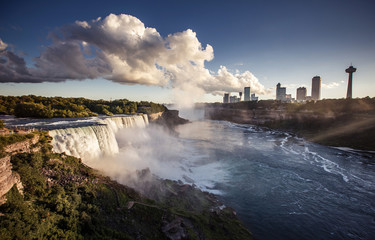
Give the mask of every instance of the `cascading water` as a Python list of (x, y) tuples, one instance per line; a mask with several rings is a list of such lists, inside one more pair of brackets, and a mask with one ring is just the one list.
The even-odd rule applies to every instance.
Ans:
[(148, 124), (148, 115), (140, 115), (138, 116), (130, 116), (106, 118), (98, 121), (98, 125), (70, 128), (57, 129), (49, 131), (50, 136), (53, 138), (52, 143), (54, 152), (61, 153), (65, 152), (66, 154), (81, 158), (86, 161), (97, 158), (102, 155), (113, 155), (119, 152), (119, 147), (115, 135), (119, 129), (132, 127), (145, 128)]

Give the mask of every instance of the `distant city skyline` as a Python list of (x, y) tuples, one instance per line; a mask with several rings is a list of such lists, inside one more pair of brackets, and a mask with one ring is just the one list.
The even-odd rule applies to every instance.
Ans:
[[(81, 97), (96, 99), (111, 99), (126, 98), (136, 101), (142, 100), (169, 103), (181, 99), (188, 102), (222, 102), (223, 92), (242, 92), (244, 86), (249, 86), (260, 99), (276, 99), (276, 85), (279, 81), (290, 95), (296, 97), (297, 88), (304, 87), (311, 90), (311, 77), (317, 75), (321, 77), (321, 98), (345, 98), (347, 94), (348, 78), (345, 69), (352, 64), (358, 68), (353, 81), (352, 97), (375, 97), (375, 47), (373, 43), (375, 36), (375, 2), (342, 0), (305, 2), (301, 1), (260, 1), (204, 2), (192, 0), (188, 2), (164, 1), (125, 1), (109, 0), (104, 3), (97, 1), (36, 1), (28, 2), (16, 0), (2, 4), (0, 15), (0, 95), (29, 95)], [(141, 35), (142, 41), (136, 40), (131, 32)], [(132, 41), (138, 41), (138, 45), (132, 45)], [(126, 22), (126, 17), (132, 21)]]

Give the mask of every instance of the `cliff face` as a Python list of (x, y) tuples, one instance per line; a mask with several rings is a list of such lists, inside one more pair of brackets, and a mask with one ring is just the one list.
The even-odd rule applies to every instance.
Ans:
[(310, 141), (326, 145), (333, 146), (348, 147), (356, 149), (369, 150), (375, 151), (375, 143), (373, 140), (375, 136), (375, 114), (351, 113), (335, 113), (331, 112), (325, 113), (315, 113), (311, 111), (297, 111), (277, 110), (255, 109), (250, 110), (223, 108), (205, 108), (205, 118), (215, 120), (222, 120), (245, 124), (251, 124), (280, 130), (293, 132), (305, 138)]
[(205, 118), (215, 120), (224, 120), (233, 122), (238, 123), (260, 125), (262, 125), (268, 122), (274, 121), (278, 121), (298, 119), (332, 119), (336, 117), (331, 114), (322, 115), (318, 115), (311, 112), (296, 112), (290, 113), (284, 110), (277, 110), (257, 109), (247, 110), (239, 109), (217, 108), (205, 108)]
[(23, 186), (18, 173), (12, 171), (12, 165), (10, 161), (12, 155), (19, 153), (26, 153), (35, 152), (40, 149), (32, 149), (32, 146), (37, 143), (39, 139), (38, 134), (34, 138), (25, 141), (19, 142), (9, 145), (4, 148), (4, 152), (8, 155), (0, 159), (0, 205), (6, 202), (5, 194), (16, 184), (18, 191), (22, 193), (23, 191)]
[(158, 119), (162, 116), (163, 112), (160, 112), (156, 113), (148, 114), (149, 122), (153, 122)]
[(174, 127), (181, 124), (185, 124), (189, 122), (189, 121), (183, 118), (179, 117), (179, 111), (177, 110), (167, 110), (165, 111), (160, 113), (150, 114), (149, 117), (149, 121), (155, 123), (159, 124), (166, 127), (170, 129), (174, 129)]
[(6, 198), (3, 195), (5, 194), (16, 184), (18, 191), (22, 193), (23, 189), (19, 174), (16, 173), (12, 171), (12, 165), (10, 162), (10, 156), (6, 156), (6, 157), (0, 159), (0, 205), (6, 202)]
[[(9, 145), (4, 148), (4, 152), (8, 154), (13, 155), (19, 153), (31, 152), (32, 145), (36, 144), (39, 140), (39, 136), (37, 135), (35, 135), (32, 139), (15, 143)], [(33, 149), (34, 152), (39, 150), (37, 149)]]

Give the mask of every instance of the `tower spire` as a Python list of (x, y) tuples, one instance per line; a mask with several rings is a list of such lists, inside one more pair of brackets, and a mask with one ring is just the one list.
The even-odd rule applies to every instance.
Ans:
[(347, 98), (352, 98), (352, 76), (355, 71), (356, 73), (356, 67), (355, 69), (352, 65), (344, 71), (346, 71), (349, 75), (348, 83), (347, 94), (346, 98), (349, 99)]

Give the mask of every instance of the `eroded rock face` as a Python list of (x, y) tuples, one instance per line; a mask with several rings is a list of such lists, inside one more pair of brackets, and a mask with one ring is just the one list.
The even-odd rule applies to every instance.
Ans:
[(32, 145), (36, 144), (38, 142), (39, 138), (39, 137), (37, 134), (35, 137), (30, 140), (23, 141), (8, 145), (9, 146), (4, 147), (4, 152), (11, 155), (19, 153), (30, 153)]
[(12, 188), (15, 183), (18, 190), (22, 195), (23, 191), (23, 186), (20, 177), (18, 173), (12, 171), (12, 165), (10, 161), (12, 155), (19, 153), (29, 153), (34, 150), (32, 146), (37, 143), (39, 139), (39, 135), (36, 135), (35, 137), (29, 140), (24, 141), (15, 143), (4, 147), (4, 152), (8, 155), (0, 159), (0, 205), (6, 202), (5, 194)]
[(22, 193), (23, 191), (23, 186), (21, 182), (20, 177), (18, 173), (12, 171), (12, 165), (10, 161), (10, 156), (7, 156), (0, 159), (0, 204), (2, 204), (6, 202), (6, 198), (4, 196), (13, 186), (15, 183), (17, 187), (19, 192)]
[(158, 119), (162, 116), (163, 112), (160, 112), (156, 113), (148, 114), (149, 122), (152, 122)]
[(159, 113), (149, 115), (149, 122), (151, 123), (155, 123), (162, 126), (173, 134), (177, 134), (175, 131), (175, 127), (179, 125), (189, 123), (189, 120), (179, 117), (179, 111), (177, 110), (166, 110), (165, 112)]

